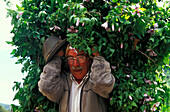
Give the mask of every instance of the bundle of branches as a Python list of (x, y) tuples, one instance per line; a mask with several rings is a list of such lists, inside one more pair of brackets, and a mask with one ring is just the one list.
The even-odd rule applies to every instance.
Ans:
[(58, 111), (58, 107), (57, 104), (51, 102), (38, 91), (37, 83), (39, 79), (39, 76), (45, 63), (42, 54), (42, 47), (43, 43), (49, 36), (54, 35), (62, 39), (66, 39), (73, 47), (83, 50), (90, 55), (92, 53), (91, 48), (92, 46), (96, 45), (95, 50), (99, 51), (101, 55), (105, 57), (111, 64), (112, 72), (116, 79), (116, 83), (108, 101), (108, 111), (132, 112), (133, 111), (153, 111), (166, 110), (166, 101), (168, 94), (168, 88), (165, 81), (166, 76), (163, 70), (166, 64), (169, 62), (168, 53), (170, 53), (170, 39), (169, 28), (170, 24), (168, 19), (169, 15), (169, 6), (161, 7), (158, 6), (156, 0), (21, 0), (21, 6), (17, 6), (17, 10), (8, 9), (8, 16), (12, 17), (13, 30), (10, 32), (14, 34), (12, 41), (7, 43), (17, 47), (11, 53), (14, 57), (18, 57), (17, 63), (23, 64), (22, 72), (28, 73), (24, 80), (23, 86), (20, 82), (15, 82), (13, 89), (17, 91), (14, 100), (19, 100), (21, 106), (12, 105), (13, 111), (34, 111), (34, 109), (45, 112), (50, 111)]

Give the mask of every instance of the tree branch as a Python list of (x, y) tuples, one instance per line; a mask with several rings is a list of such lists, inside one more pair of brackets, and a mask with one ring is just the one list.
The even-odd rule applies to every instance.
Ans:
[(136, 50), (139, 52), (144, 55), (149, 59), (155, 63), (155, 65), (157, 65), (158, 66), (155, 61), (148, 56), (146, 54), (139, 50)]

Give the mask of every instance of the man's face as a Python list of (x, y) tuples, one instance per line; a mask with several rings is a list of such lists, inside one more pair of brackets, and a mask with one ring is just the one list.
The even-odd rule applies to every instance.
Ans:
[(86, 54), (82, 51), (78, 52), (80, 51), (73, 49), (71, 49), (68, 51), (67, 58), (70, 70), (72, 74), (75, 78), (77, 80), (82, 80), (87, 73), (90, 67), (90, 60), (87, 56), (86, 58)]

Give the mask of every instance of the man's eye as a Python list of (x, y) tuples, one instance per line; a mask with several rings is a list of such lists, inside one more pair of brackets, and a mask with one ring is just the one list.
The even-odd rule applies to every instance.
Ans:
[(77, 58), (84, 58), (84, 56), (77, 56)]
[(86, 57), (82, 56), (79, 56), (76, 58), (80, 59), (84, 59)]
[(74, 58), (72, 57), (67, 57), (67, 59), (72, 60)]
[(84, 56), (79, 57), (82, 59), (84, 59)]

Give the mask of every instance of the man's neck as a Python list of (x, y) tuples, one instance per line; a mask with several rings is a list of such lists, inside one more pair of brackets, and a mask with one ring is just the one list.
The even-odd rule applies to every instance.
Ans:
[(80, 84), (82, 80), (83, 79), (75, 79), (78, 84)]

